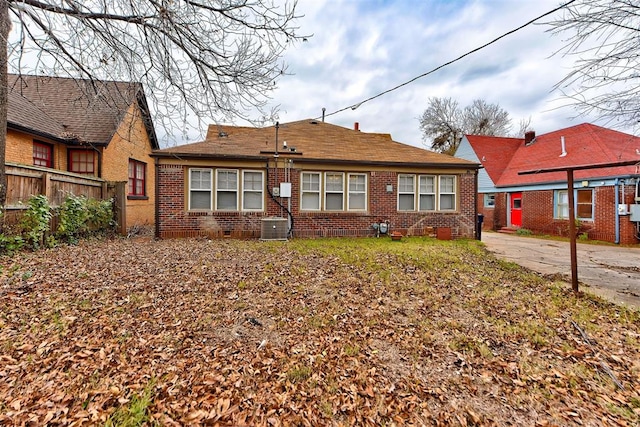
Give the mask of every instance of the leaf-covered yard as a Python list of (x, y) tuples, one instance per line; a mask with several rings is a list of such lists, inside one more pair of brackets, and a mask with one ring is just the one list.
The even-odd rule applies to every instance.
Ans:
[(413, 238), (394, 243), (387, 239), (331, 239), (278, 242), (223, 240), (120, 240), (83, 242), (78, 246), (15, 255), (0, 261), (0, 425), (189, 425), (636, 425), (640, 424), (640, 314), (585, 296), (573, 297), (568, 284), (547, 279), (495, 259), (477, 241), (450, 242)]

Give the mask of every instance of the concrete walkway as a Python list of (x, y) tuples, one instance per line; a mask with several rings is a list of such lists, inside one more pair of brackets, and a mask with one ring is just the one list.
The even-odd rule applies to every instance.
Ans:
[[(616, 303), (635, 309), (640, 309), (640, 247), (624, 247), (577, 243), (578, 277), (581, 291), (593, 293)], [(543, 274), (561, 274), (570, 284), (571, 278), (570, 249), (568, 242), (527, 237), (491, 232), (482, 232), (482, 241), (488, 249), (498, 257), (518, 264)]]

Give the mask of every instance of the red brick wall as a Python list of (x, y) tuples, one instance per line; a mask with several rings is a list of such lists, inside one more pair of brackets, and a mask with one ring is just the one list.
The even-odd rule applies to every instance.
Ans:
[[(522, 228), (530, 230), (537, 234), (568, 236), (569, 224), (567, 220), (554, 219), (554, 190), (523, 191), (522, 206)], [(613, 186), (594, 187), (594, 221), (581, 221), (580, 233), (587, 233), (589, 239), (615, 242), (615, 190)], [(479, 212), (485, 213), (485, 224), (483, 228), (497, 230), (507, 225), (508, 193), (496, 193), (496, 206), (492, 209), (482, 208), (482, 201), (478, 200)], [(620, 244), (636, 244), (640, 241), (635, 237), (635, 223), (630, 222), (628, 214), (620, 217)], [(635, 186), (624, 186), (624, 202), (620, 198), (620, 203), (633, 204)], [(492, 223), (487, 218), (492, 218)]]
[[(299, 172), (294, 169), (291, 173), (292, 195), (290, 200), (293, 223), (294, 237), (352, 236), (369, 236), (374, 235), (373, 223), (388, 220), (392, 230), (397, 230), (406, 235), (423, 235), (430, 234), (438, 227), (450, 227), (454, 238), (464, 237), (473, 238), (475, 234), (475, 174), (469, 173), (458, 175), (459, 200), (458, 201), (459, 211), (451, 213), (420, 213), (414, 212), (402, 213), (397, 211), (397, 173), (373, 171), (369, 173), (369, 212), (299, 212)], [(265, 213), (231, 212), (188, 212), (185, 205), (186, 197), (186, 167), (179, 165), (158, 165), (157, 178), (159, 185), (157, 231), (159, 237), (183, 237), (198, 236), (221, 237), (225, 236), (238, 237), (260, 237), (261, 229), (261, 221), (262, 217), (279, 216), (286, 217), (286, 211), (267, 196)], [(268, 178), (267, 188), (275, 187), (275, 177), (273, 173)], [(387, 184), (393, 184), (393, 191), (389, 194), (386, 189)], [(288, 199), (279, 199), (287, 209), (289, 205)], [(283, 177), (284, 170), (278, 170), (278, 176)]]

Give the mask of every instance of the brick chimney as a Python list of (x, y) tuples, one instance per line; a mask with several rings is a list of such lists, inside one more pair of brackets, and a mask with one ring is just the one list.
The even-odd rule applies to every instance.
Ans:
[(359, 122), (354, 122), (354, 129), (355, 131), (359, 131)]
[(525, 141), (525, 145), (527, 145), (531, 144), (534, 140), (536, 135), (535, 136), (535, 131), (526, 131), (524, 137)]

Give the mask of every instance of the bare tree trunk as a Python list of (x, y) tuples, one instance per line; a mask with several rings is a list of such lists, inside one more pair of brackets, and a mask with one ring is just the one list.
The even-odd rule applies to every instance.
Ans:
[(4, 208), (7, 194), (7, 181), (5, 169), (5, 159), (7, 132), (8, 91), (8, 55), (7, 51), (8, 43), (8, 36), (10, 29), (10, 22), (8, 14), (8, 0), (0, 0), (0, 208)]

